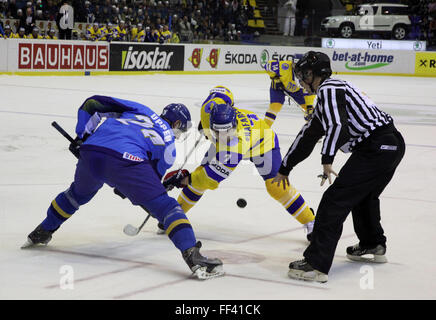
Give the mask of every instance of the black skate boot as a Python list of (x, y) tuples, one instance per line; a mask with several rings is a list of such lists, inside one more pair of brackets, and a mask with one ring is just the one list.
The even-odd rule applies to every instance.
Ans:
[(309, 281), (314, 281), (324, 283), (328, 281), (328, 275), (316, 270), (304, 259), (296, 261), (290, 263), (289, 266), (288, 276), (293, 279)]
[(31, 232), (28, 236), (26, 243), (22, 245), (21, 249), (32, 247), (38, 244), (47, 245), (50, 240), (52, 239), (52, 235), (57, 229), (52, 231), (48, 231), (43, 228), (41, 224), (36, 227), (34, 231)]
[(198, 241), (195, 246), (188, 249), (183, 252), (182, 255), (184, 259), (188, 266), (197, 278), (203, 280), (221, 276), (225, 274), (222, 267), (222, 261), (216, 258), (210, 259), (201, 255), (199, 250), (201, 247), (201, 243), (202, 242)]
[(386, 247), (382, 246), (380, 244), (374, 247), (370, 248), (364, 248), (359, 245), (361, 244), (357, 244), (349, 247), (348, 246), (346, 250), (347, 254), (347, 258), (353, 261), (367, 262), (380, 263), (386, 263), (387, 259), (385, 255), (386, 251)]

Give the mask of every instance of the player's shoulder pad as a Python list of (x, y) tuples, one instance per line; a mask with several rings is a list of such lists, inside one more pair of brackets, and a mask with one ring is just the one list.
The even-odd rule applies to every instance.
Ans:
[(267, 73), (271, 78), (276, 78), (274, 77), (280, 76), (280, 65), (278, 60), (270, 60), (265, 64), (264, 68)]
[(285, 71), (285, 72), (293, 70), (292, 69), (293, 62), (291, 61), (286, 60), (284, 61), (280, 61), (280, 63), (279, 67), (281, 71)]

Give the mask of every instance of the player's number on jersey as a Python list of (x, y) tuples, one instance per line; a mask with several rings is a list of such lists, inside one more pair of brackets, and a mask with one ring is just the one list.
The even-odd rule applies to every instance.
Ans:
[(133, 119), (115, 119), (118, 121), (124, 124), (124, 125), (135, 124), (148, 129), (154, 127), (154, 123), (153, 122), (149, 117), (142, 115), (135, 115), (135, 116), (137, 120)]
[(254, 124), (253, 120), (256, 121), (257, 121), (260, 119), (256, 116), (258, 115), (252, 114), (247, 114), (247, 116), (251, 124), (252, 127)]
[(143, 134), (145, 138), (149, 138), (154, 145), (158, 145), (160, 146), (165, 145), (165, 143), (161, 136), (158, 133), (152, 129), (154, 127), (154, 123), (148, 116), (142, 115), (135, 115), (136, 119), (117, 119), (117, 120), (126, 125), (133, 124), (135, 124), (145, 128), (146, 129), (140, 129)]
[(142, 129), (141, 131), (143, 134), (145, 138), (149, 138), (154, 145), (164, 146), (165, 144), (164, 140), (162, 138), (158, 133), (151, 129)]

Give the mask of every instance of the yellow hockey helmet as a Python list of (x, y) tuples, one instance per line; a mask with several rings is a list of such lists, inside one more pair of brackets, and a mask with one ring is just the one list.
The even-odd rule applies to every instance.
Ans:
[(210, 90), (209, 95), (206, 99), (205, 102), (210, 100), (214, 98), (220, 98), (224, 100), (225, 102), (231, 106), (234, 106), (234, 98), (232, 92), (227, 88), (223, 86), (216, 86)]

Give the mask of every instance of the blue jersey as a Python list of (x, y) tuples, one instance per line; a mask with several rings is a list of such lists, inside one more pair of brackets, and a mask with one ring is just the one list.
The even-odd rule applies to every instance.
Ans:
[[(90, 135), (83, 145), (86, 149), (92, 146), (111, 150), (120, 156), (131, 161), (141, 162), (145, 160), (152, 162), (158, 174), (162, 177), (168, 169), (173, 165), (176, 155), (173, 132), (169, 124), (161, 118), (152, 110), (146, 106), (136, 102), (104, 96), (92, 96), (85, 101), (79, 109), (78, 114), (78, 120), (76, 128), (76, 134), (82, 139), (86, 133)], [(108, 118), (99, 126), (103, 117)]]

